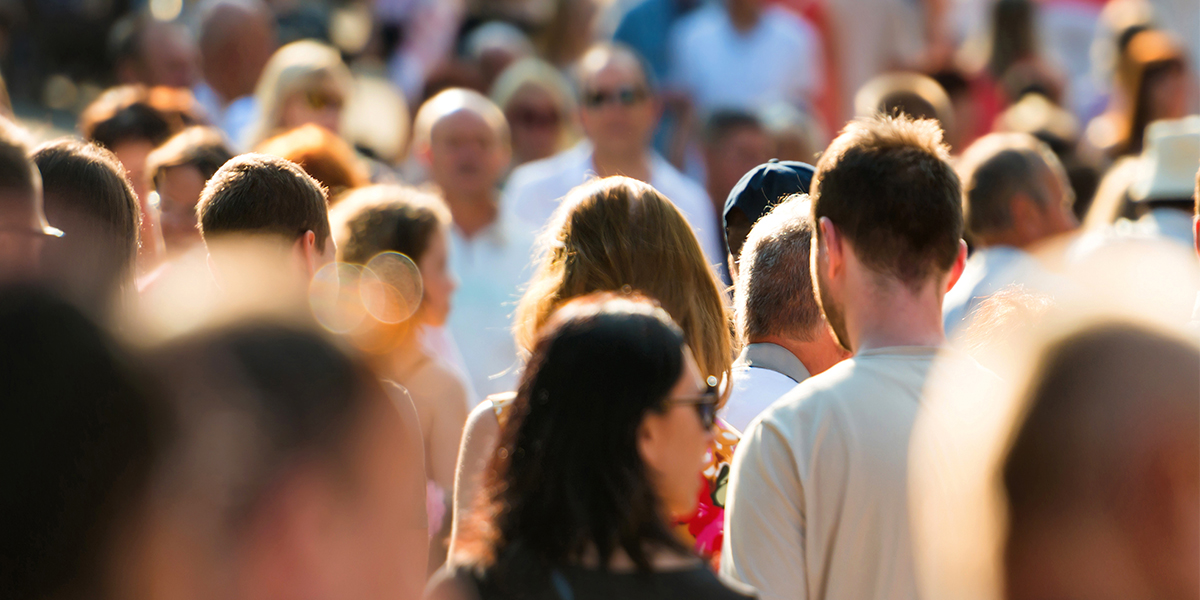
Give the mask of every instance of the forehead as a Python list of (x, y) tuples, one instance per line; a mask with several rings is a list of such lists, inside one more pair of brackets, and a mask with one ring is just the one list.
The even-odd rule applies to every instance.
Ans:
[(498, 137), (499, 133), (484, 117), (477, 112), (466, 108), (460, 108), (437, 119), (430, 131), (430, 139), (436, 139), (441, 135), (455, 134), (460, 135), (487, 135)]
[(646, 85), (646, 79), (640, 65), (631, 57), (620, 54), (611, 54), (602, 60), (598, 60), (591, 68), (585, 68), (582, 79), (585, 88), (590, 89), (635, 85)]

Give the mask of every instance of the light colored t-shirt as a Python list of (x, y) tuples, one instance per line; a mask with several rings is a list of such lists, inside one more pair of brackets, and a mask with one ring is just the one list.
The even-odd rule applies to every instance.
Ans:
[(1060, 291), (1063, 284), (1052, 274), (1044, 269), (1036, 258), (1023, 250), (1009, 246), (995, 246), (976, 250), (968, 260), (957, 283), (945, 296), (943, 302), (943, 313), (944, 327), (947, 337), (954, 339), (970, 324), (972, 313), (984, 300), (1009, 286), (1020, 285), (1026, 292), (1053, 295)]
[[(734, 459), (727, 502), (722, 574), (758, 589), (761, 600), (808, 599), (902, 600), (916, 598), (909, 523), (907, 482), (909, 436), (939, 347), (894, 347), (867, 350), (805, 381), (765, 411), (745, 432)], [(969, 380), (985, 385), (996, 378), (965, 355), (948, 349), (942, 359), (962, 368), (978, 370), (980, 376)]]
[(824, 78), (820, 38), (814, 27), (801, 17), (778, 6), (767, 6), (754, 27), (743, 34), (736, 29), (722, 3), (710, 3), (679, 20), (671, 33), (669, 83), (686, 91), (702, 114), (724, 108), (750, 110), (760, 110), (780, 102), (800, 106), (807, 105), (818, 92)]
[(519, 364), (517, 352), (512, 332), (512, 316), (524, 287), (533, 272), (533, 235), (505, 218), (503, 214), (496, 222), (470, 239), (464, 238), (457, 227), (451, 227), (449, 262), (451, 270), (460, 282), (453, 298), (446, 326), (462, 356), (474, 394), (472, 402), (491, 394), (515, 389)]
[(748, 344), (734, 363), (731, 372), (732, 390), (720, 414), (726, 422), (740, 431), (745, 430), (754, 418), (809, 376), (809, 372), (798, 358), (787, 349), (775, 344), (765, 343)]

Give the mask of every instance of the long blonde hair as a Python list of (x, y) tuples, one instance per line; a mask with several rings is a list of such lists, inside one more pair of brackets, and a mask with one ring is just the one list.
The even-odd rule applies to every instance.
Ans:
[(570, 191), (541, 240), (541, 262), (516, 310), (514, 333), (518, 345), (527, 353), (534, 345), (538, 332), (558, 307), (574, 298), (598, 291), (639, 292), (657, 301), (678, 324), (704, 376), (727, 377), (732, 361), (732, 344), (726, 305), (713, 271), (707, 263), (694, 233), (675, 205), (646, 183), (619, 176), (590, 181)]

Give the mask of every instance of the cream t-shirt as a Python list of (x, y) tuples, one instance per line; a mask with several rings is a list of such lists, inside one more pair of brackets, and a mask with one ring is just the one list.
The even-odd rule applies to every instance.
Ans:
[(930, 371), (939, 352), (956, 367), (979, 371), (978, 384), (994, 382), (996, 377), (964, 354), (934, 347), (895, 347), (867, 350), (800, 384), (768, 409), (747, 428), (734, 457), (725, 513), (726, 521), (721, 573), (757, 589), (762, 600), (813, 599), (897, 600), (916, 597), (909, 525), (907, 478), (909, 437)]

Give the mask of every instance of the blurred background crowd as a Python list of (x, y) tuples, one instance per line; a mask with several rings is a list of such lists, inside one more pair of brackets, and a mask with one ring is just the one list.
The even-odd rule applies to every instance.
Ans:
[[(4, 496), (0, 580), (18, 598), (84, 598), (104, 586), (117, 598), (417, 598), (434, 572), (433, 598), (459, 598), (454, 558), (477, 567), (478, 598), (501, 598), (539, 576), (536, 598), (606, 597), (743, 598), (756, 592), (716, 581), (714, 569), (769, 598), (915, 598), (914, 568), (927, 598), (991, 598), (1007, 575), (1009, 598), (1072, 597), (1081, 588), (1038, 586), (1094, 576), (1118, 598), (1166, 598), (1157, 582), (1196, 598), (1195, 564), (1156, 564), (1162, 556), (1200, 557), (1194, 538), (1200, 475), (1186, 456), (1200, 441), (1170, 425), (1193, 418), (1194, 342), (1178, 337), (1193, 308), (1200, 243), (1200, 4), (1193, 0), (0, 0), (0, 362), (10, 365), (12, 397), (43, 399), (11, 410), (8, 470), (32, 491)], [(862, 517), (804, 550), (830, 561), (815, 567), (771, 545), (778, 531), (818, 532), (819, 514), (794, 516), (785, 500), (812, 495), (812, 473), (754, 482), (745, 463), (790, 472), (763, 439), (800, 381), (871, 359), (864, 331), (910, 321), (929, 326), (896, 346), (961, 348), (975, 380), (958, 404), (923, 389), (939, 377), (928, 364), (902, 384), (859, 388), (857, 394), (911, 393), (912, 401), (889, 416), (879, 437), (845, 426), (866, 454), (905, 457), (913, 434), (916, 561), (909, 555), (907, 468), (846, 460), (836, 467), (868, 479)], [(866, 306), (828, 257), (830, 240), (849, 239), (904, 300)], [(1085, 514), (1067, 488), (1103, 495), (1138, 483), (1147, 513), (1098, 516), (1050, 543), (1047, 522)], [(1011, 518), (1027, 514), (1017, 558), (1002, 558), (994, 485), (1005, 475)], [(1102, 299), (1141, 323), (1041, 339), (1094, 310)], [(1108, 479), (1057, 477), (1095, 469), (1104, 435), (1141, 461)], [(615, 554), (618, 569), (671, 574), (649, 588), (557, 567), (606, 565)], [(1019, 399), (964, 417), (961, 400), (1006, 395)], [(1107, 537), (1111, 523), (1148, 533), (1124, 545)], [(1062, 571), (1038, 571), (1038, 556), (1069, 554)], [(838, 197), (888, 199), (887, 203), (839, 210)], [(800, 458), (812, 434), (776, 439)], [(1119, 367), (1161, 357), (1127, 378)], [(1078, 403), (1039, 413), (1050, 397)], [(1121, 403), (1144, 393), (1156, 410)], [(39, 560), (1, 562), (34, 547)], [(894, 537), (879, 519), (906, 523)]]

